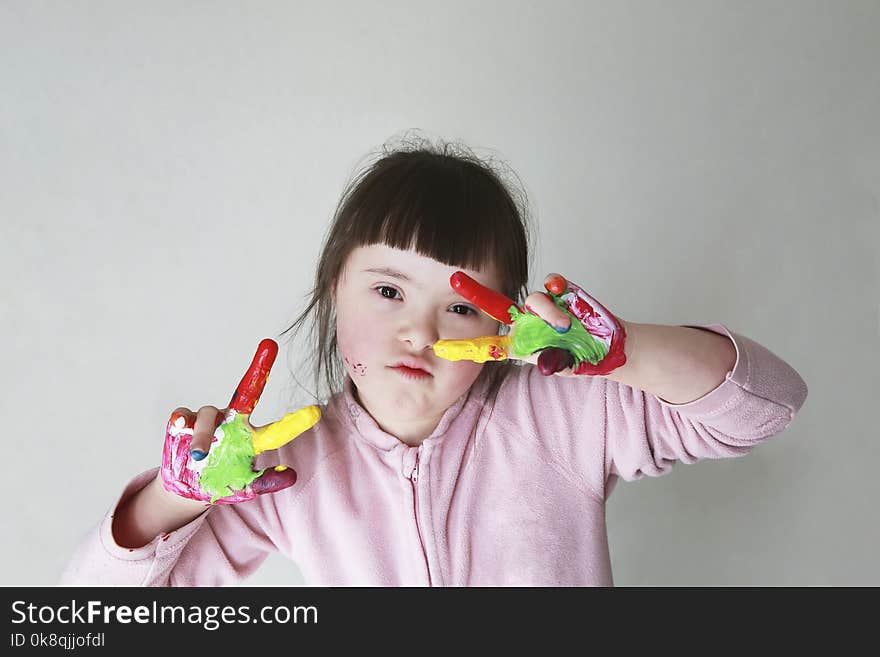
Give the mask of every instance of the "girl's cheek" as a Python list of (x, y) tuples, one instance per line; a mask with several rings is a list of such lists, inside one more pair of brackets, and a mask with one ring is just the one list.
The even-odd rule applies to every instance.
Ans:
[(338, 325), (337, 330), (338, 349), (343, 358), (346, 368), (353, 379), (359, 378), (365, 376), (367, 372), (367, 367), (365, 361), (359, 356), (370, 352), (365, 351), (367, 345), (361, 344), (355, 332), (350, 336), (347, 331)]

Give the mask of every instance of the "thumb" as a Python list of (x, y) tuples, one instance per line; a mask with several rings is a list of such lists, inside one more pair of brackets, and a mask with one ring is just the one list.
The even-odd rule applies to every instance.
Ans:
[(542, 375), (548, 376), (564, 370), (574, 365), (574, 360), (568, 350), (555, 347), (551, 347), (541, 351), (537, 361), (537, 366)]
[(258, 495), (275, 492), (292, 486), (297, 481), (297, 475), (294, 470), (286, 466), (281, 465), (268, 469), (259, 477), (251, 483), (251, 490)]

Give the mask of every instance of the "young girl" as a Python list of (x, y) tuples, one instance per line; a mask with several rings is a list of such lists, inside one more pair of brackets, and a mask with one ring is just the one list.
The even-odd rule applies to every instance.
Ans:
[[(165, 467), (151, 469), (132, 479), (108, 513), (80, 545), (62, 577), (63, 583), (179, 586), (228, 584), (250, 575), (276, 549), (297, 563), (308, 585), (612, 585), (604, 505), (616, 481), (667, 474), (675, 462), (740, 456), (787, 427), (806, 398), (807, 387), (796, 371), (763, 346), (720, 325), (670, 326), (624, 322), (574, 283), (558, 275), (545, 278), (548, 293), (528, 293), (528, 233), (522, 200), (490, 166), (463, 149), (418, 144), (390, 151), (355, 178), (342, 197), (321, 254), (310, 304), (291, 329), (315, 312), (316, 389), (323, 376), (330, 395), (306, 430), (288, 428), (292, 441), (257, 454), (253, 466), (266, 471), (235, 496), (219, 500), (196, 475), (217, 426), (238, 412), (248, 416), (262, 383), (241, 392), (269, 370), (259, 354), (228, 408), (176, 409), (166, 430)], [(575, 361), (561, 348), (524, 354), (494, 350), (493, 362), (439, 357), (438, 343), (510, 335), (504, 308), (489, 315), (487, 288), (523, 304), (517, 308), (561, 336), (591, 333), (604, 358)]]

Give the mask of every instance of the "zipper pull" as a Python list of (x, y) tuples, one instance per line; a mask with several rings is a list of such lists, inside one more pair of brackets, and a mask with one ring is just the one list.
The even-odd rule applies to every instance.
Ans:
[(419, 460), (417, 452), (414, 465), (410, 475), (410, 478), (413, 483), (417, 483), (418, 479), (418, 470)]

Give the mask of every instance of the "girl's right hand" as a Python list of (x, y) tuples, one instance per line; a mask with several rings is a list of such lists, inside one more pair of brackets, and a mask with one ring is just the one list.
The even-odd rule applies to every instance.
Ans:
[(293, 486), (297, 477), (295, 471), (287, 466), (279, 466), (261, 471), (253, 471), (253, 458), (261, 452), (281, 447), (313, 426), (320, 418), (319, 406), (305, 407), (269, 425), (253, 428), (248, 419), (264, 388), (278, 349), (274, 340), (265, 339), (260, 343), (251, 365), (239, 384), (228, 406), (223, 409), (205, 405), (196, 413), (185, 407), (176, 408), (167, 423), (161, 471), (161, 479), (165, 489), (185, 498), (212, 503), (236, 503)]

